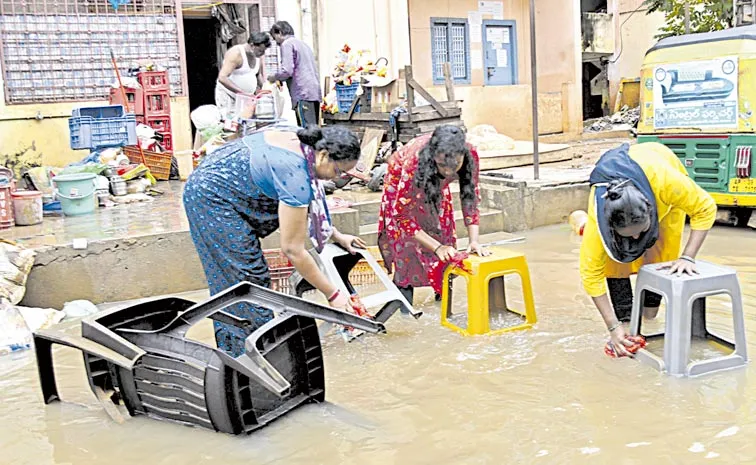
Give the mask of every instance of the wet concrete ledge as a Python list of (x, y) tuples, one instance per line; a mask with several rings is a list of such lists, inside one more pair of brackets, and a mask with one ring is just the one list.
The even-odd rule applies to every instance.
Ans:
[[(172, 229), (163, 227), (161, 232), (140, 234), (138, 230), (130, 237), (92, 238), (84, 250), (74, 250), (69, 240), (62, 240), (60, 244), (39, 246), (37, 260), (27, 282), (27, 292), (22, 304), (26, 306), (60, 308), (68, 301), (80, 299), (89, 300), (97, 304), (198, 290), (207, 286), (201, 264), (195, 250), (185, 221), (172, 221)], [(574, 210), (586, 208), (589, 189), (586, 181), (579, 179), (534, 181), (516, 176), (512, 179), (485, 178), (482, 190), (482, 207), (495, 211), (500, 211), (501, 219), (490, 223), (505, 232), (515, 232), (553, 224), (566, 223), (568, 215)], [(353, 208), (346, 210), (343, 220), (338, 225), (343, 231), (356, 234), (361, 228)], [(278, 247), (278, 235), (274, 234), (263, 242), (265, 249)], [(179, 201), (171, 215), (183, 215)], [(140, 206), (144, 217), (150, 206)], [(163, 215), (168, 207), (162, 206)]]

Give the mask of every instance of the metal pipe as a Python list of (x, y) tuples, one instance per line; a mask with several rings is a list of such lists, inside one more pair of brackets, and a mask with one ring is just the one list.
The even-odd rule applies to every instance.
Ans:
[(536, 39), (535, 16), (535, 0), (530, 0), (530, 47), (531, 69), (531, 86), (532, 102), (533, 154), (534, 179), (539, 180), (539, 148), (538, 109), (538, 95), (537, 78)]
[(688, 1), (685, 1), (684, 6), (684, 22), (685, 34), (690, 34), (690, 5)]

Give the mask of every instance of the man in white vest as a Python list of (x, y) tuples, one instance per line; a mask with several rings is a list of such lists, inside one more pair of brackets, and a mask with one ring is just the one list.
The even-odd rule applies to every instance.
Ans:
[(263, 57), (267, 48), (271, 47), (271, 40), (268, 34), (260, 32), (251, 33), (248, 43), (231, 47), (225, 54), (222, 66), (217, 79), (215, 93), (215, 102), (224, 119), (233, 115), (237, 94), (253, 95), (262, 88), (264, 81)]

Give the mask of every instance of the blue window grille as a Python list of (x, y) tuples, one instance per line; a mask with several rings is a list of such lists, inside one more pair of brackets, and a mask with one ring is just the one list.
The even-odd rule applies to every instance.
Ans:
[(445, 18), (431, 18), (431, 42), (433, 77), (434, 84), (442, 84), (444, 80), (443, 65), (447, 62), (451, 63), (452, 78), (456, 84), (470, 84), (469, 33), (467, 19)]

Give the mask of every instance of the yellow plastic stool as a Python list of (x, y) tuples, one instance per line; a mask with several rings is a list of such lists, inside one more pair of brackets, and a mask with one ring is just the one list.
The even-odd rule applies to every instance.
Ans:
[[(492, 248), (490, 257), (481, 257), (472, 255), (464, 261), (465, 268), (472, 271), (469, 273), (456, 267), (448, 267), (444, 274), (442, 295), (441, 320), (442, 325), (466, 336), (488, 334), (498, 334), (531, 328), (537, 321), (530, 277), (525, 255), (499, 248)], [(467, 283), (468, 309), (468, 319), (467, 330), (451, 323), (448, 319), (452, 296), (450, 281), (452, 274), (464, 278)], [(506, 302), (504, 279), (507, 274), (518, 274), (521, 278), (525, 307), (525, 312), (508, 308)], [(489, 324), (490, 312), (507, 310), (524, 318), (524, 323), (492, 331)]]

